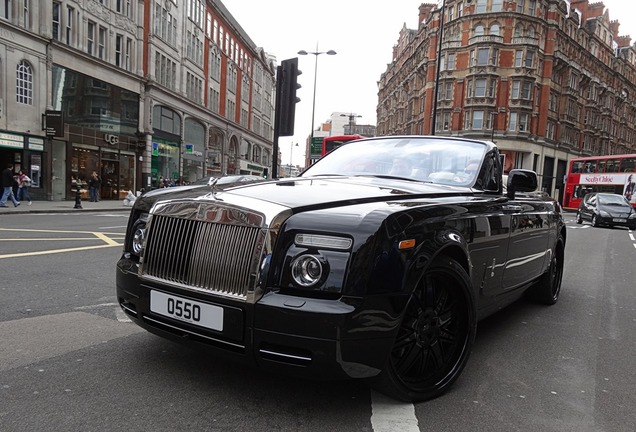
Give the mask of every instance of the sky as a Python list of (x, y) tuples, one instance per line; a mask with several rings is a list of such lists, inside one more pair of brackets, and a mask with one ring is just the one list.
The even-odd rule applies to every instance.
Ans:
[[(376, 124), (377, 83), (391, 61), (393, 48), (404, 25), (411, 29), (416, 29), (418, 22), (418, 8), (421, 3), (435, 3), (437, 0), (395, 0), (384, 3), (366, 0), (326, 0), (307, 2), (296, 0), (220, 0), (254, 43), (276, 58), (279, 65), (282, 60), (298, 57), (301, 72), (298, 81), (301, 86), (296, 95), (302, 100), (296, 105), (295, 136), (279, 137), (282, 164), (304, 165), (305, 142), (312, 129), (312, 119), (314, 72), (317, 59), (316, 90), (314, 122), (315, 127), (328, 120), (333, 111), (362, 116), (356, 119), (357, 124)], [(601, 0), (609, 11), (610, 19), (620, 21), (619, 34), (632, 36), (632, 43), (636, 42), (636, 0)], [(300, 50), (315, 52), (337, 51), (337, 55), (297, 55)]]

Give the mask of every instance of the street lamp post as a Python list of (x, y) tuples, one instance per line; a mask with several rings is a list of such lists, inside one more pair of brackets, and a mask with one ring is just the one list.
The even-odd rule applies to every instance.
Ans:
[(322, 54), (333, 55), (338, 54), (334, 50), (330, 50), (325, 52), (318, 51), (318, 44), (316, 44), (316, 51), (312, 51), (308, 52), (309, 51), (302, 50), (297, 53), (300, 55), (308, 55), (310, 54), (315, 56), (315, 63), (313, 93), (312, 111), (311, 130), (311, 138), (310, 143), (312, 142), (314, 134), (314, 128), (315, 108), (316, 94), (317, 72), (317, 66), (318, 56)]
[(348, 114), (340, 114), (341, 117), (348, 117), (349, 119), (349, 124), (348, 122), (349, 129), (349, 133), (347, 134), (351, 135), (354, 134), (355, 119), (363, 116), (359, 115), (358, 115), (354, 113), (350, 113)]
[(290, 148), (290, 159), (289, 170), (289, 174), (290, 178), (292, 176), (293, 158), (293, 150), (294, 146), (298, 147), (300, 145), (297, 143), (294, 144), (292, 141)]

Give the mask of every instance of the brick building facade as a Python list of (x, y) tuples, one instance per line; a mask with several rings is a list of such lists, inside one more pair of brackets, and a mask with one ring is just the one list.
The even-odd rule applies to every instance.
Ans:
[(573, 157), (584, 155), (636, 153), (636, 49), (629, 36), (619, 36), (619, 22), (611, 19), (602, 2), (591, 3), (587, 0), (446, 0), (438, 4), (421, 4), (419, 11), (419, 28), (415, 30), (404, 27), (394, 48), (393, 60), (379, 81), (377, 135), (402, 134), (432, 134), (456, 136), (495, 140), (505, 156), (504, 169), (519, 168), (533, 169), (540, 175), (542, 189), (561, 199), (567, 163)]

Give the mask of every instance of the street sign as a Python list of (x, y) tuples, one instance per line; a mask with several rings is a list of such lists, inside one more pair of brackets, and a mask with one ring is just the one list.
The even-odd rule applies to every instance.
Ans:
[(322, 153), (322, 147), (323, 137), (312, 137), (311, 140), (310, 153), (310, 157), (321, 157)]

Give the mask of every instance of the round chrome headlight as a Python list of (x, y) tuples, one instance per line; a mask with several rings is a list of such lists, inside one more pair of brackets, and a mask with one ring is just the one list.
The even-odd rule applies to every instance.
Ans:
[(136, 255), (140, 255), (142, 250), (145, 232), (145, 224), (138, 224), (135, 228), (132, 238), (131, 247), (131, 251)]
[(302, 255), (294, 260), (291, 265), (291, 272), (294, 282), (303, 287), (310, 287), (318, 283), (321, 279), (323, 272), (323, 263), (316, 257), (312, 255)]

